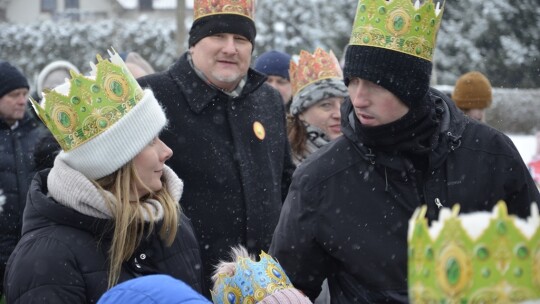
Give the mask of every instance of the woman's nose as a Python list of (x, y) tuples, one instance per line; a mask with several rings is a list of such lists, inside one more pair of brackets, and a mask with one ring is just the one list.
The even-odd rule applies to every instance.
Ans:
[(332, 112), (331, 115), (333, 118), (340, 119), (341, 115), (340, 111), (341, 103), (338, 102), (336, 105), (335, 104)]
[(162, 154), (162, 160), (163, 162), (171, 158), (173, 154), (172, 148), (171, 150), (165, 143), (160, 140), (159, 140), (162, 145), (162, 151), (161, 156)]

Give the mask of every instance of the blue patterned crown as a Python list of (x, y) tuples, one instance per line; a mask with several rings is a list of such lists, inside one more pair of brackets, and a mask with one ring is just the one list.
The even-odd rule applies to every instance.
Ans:
[(256, 303), (278, 290), (294, 288), (292, 284), (282, 268), (277, 261), (263, 251), (260, 255), (260, 261), (257, 262), (248, 257), (238, 257), (235, 267), (234, 275), (229, 275), (224, 273), (220, 273), (214, 285), (214, 290), (211, 291), (214, 304), (247, 304)]

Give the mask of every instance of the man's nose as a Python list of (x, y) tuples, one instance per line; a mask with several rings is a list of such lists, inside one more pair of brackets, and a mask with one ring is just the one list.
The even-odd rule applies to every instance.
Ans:
[(17, 102), (20, 104), (25, 104), (27, 102), (28, 96), (26, 93), (21, 93), (19, 94), (18, 94), (17, 98)]
[(238, 52), (238, 50), (235, 41), (234, 36), (230, 35), (232, 36), (227, 36), (225, 40), (225, 44), (224, 49), (223, 47), (224, 52), (233, 54)]
[(349, 92), (352, 104), (356, 107), (366, 106), (368, 103), (367, 94), (366, 96), (367, 90), (367, 88), (365, 84), (362, 80), (359, 80), (357, 84), (353, 86), (351, 91), (351, 87), (349, 87)]

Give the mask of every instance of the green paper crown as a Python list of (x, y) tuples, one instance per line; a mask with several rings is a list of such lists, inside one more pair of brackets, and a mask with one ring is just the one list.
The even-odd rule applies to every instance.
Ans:
[(143, 91), (118, 54), (113, 50), (109, 52), (110, 60), (103, 60), (100, 55), (96, 55), (98, 62), (95, 66), (91, 63), (92, 71), (90, 76), (86, 77), (71, 70), (71, 80), (53, 89), (43, 92), (44, 103), (41, 107), (35, 100), (31, 99), (32, 104), (37, 114), (51, 132), (64, 151), (69, 151), (92, 139), (105, 131), (133, 108), (143, 97)]
[(500, 200), (491, 213), (487, 212), (458, 216), (460, 205), (455, 205), (451, 212), (446, 208), (442, 210), (438, 222), (434, 221), (429, 229), (425, 216), (427, 208), (425, 206), (415, 212), (409, 224), (408, 274), (409, 298), (412, 303), (513, 303), (540, 299), (540, 217), (537, 205), (531, 205), (531, 216), (526, 221), (507, 214), (506, 204)]
[(432, 60), (438, 31), (442, 17), (443, 10), (439, 8), (440, 2), (435, 6), (432, 0), (426, 0), (421, 6), (419, 0), (413, 5), (411, 0), (360, 0), (358, 4), (357, 11), (349, 44), (354, 45), (366, 46), (383, 48), (404, 53), (430, 61)]

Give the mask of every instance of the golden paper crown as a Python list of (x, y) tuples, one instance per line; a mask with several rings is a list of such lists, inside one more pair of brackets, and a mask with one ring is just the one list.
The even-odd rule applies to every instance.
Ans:
[(51, 132), (64, 151), (70, 151), (102, 133), (130, 111), (143, 97), (143, 91), (124, 63), (120, 56), (114, 51), (109, 51), (110, 60), (103, 60), (100, 55), (96, 55), (98, 62), (95, 66), (92, 62), (92, 70), (91, 75), (87, 77), (70, 70), (71, 78), (68, 82), (53, 89), (43, 92), (43, 106), (39, 105), (35, 100), (31, 99), (32, 104), (37, 114)]
[(332, 78), (343, 79), (343, 73), (336, 57), (332, 51), (328, 53), (318, 47), (313, 54), (313, 55), (306, 51), (302, 50), (299, 57), (298, 64), (291, 60), (289, 71), (289, 75), (291, 80), (292, 92), (293, 96), (295, 95), (304, 88), (313, 83), (320, 80)]
[(220, 14), (232, 14), (241, 15), (249, 18), (253, 20), (255, 13), (255, 0), (194, 0), (194, 21), (200, 18), (211, 15)]
[(531, 216), (525, 220), (508, 215), (506, 204), (501, 200), (491, 212), (481, 212), (465, 215), (459, 215), (459, 205), (455, 205), (451, 212), (446, 208), (441, 210), (438, 221), (434, 221), (429, 228), (427, 223), (425, 206), (415, 212), (409, 224), (408, 276), (410, 303), (520, 303), (529, 300), (540, 300), (540, 217), (536, 203), (531, 205)]
[(427, 0), (421, 5), (419, 0), (413, 5), (411, 0), (360, 0), (358, 4), (357, 11), (349, 44), (354, 45), (367, 46), (383, 48), (404, 53), (430, 61), (432, 60), (438, 31), (442, 19), (443, 11), (440, 7), (440, 2), (435, 6), (432, 0)]

